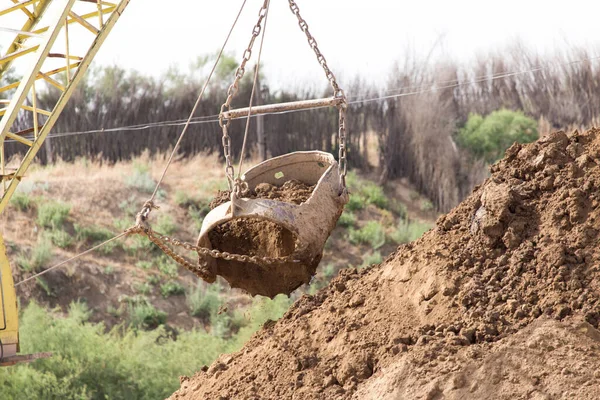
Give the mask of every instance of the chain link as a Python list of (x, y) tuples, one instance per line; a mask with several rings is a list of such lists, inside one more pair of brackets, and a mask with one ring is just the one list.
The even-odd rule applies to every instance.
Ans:
[(244, 52), (242, 61), (236, 71), (234, 80), (227, 90), (227, 97), (225, 102), (221, 107), (219, 118), (219, 123), (223, 131), (223, 138), (222, 142), (226, 166), (225, 170), (230, 189), (233, 190), (235, 186), (234, 177), (235, 172), (232, 164), (231, 149), (231, 139), (229, 135), (228, 129), (231, 123), (231, 118), (225, 118), (225, 114), (231, 110), (231, 103), (234, 97), (239, 92), (239, 84), (245, 73), (246, 64), (250, 59), (252, 55), (252, 50), (255, 41), (262, 31), (262, 24), (267, 12), (268, 0), (265, 0), (259, 12), (259, 17), (257, 22), (253, 29), (251, 38), (249, 44)]
[(126, 234), (140, 234), (148, 237), (148, 239), (158, 246), (166, 255), (181, 265), (209, 283), (214, 281), (216, 275), (209, 268), (207, 262), (194, 264), (171, 249), (167, 244), (190, 251), (197, 252), (200, 256), (229, 261), (235, 261), (245, 263), (251, 263), (263, 266), (266, 265), (278, 265), (288, 263), (298, 263), (297, 256), (305, 250), (304, 246), (290, 255), (282, 257), (264, 257), (234, 254), (213, 249), (197, 246), (187, 242), (158, 233), (151, 228), (144, 218), (138, 217), (138, 221), (136, 225), (126, 230)]
[(343, 99), (338, 106), (339, 114), (339, 129), (338, 133), (339, 153), (339, 169), (340, 187), (342, 191), (346, 189), (347, 157), (346, 138), (347, 140), (346, 120), (347, 100), (344, 92), (339, 86), (335, 76), (328, 66), (325, 58), (318, 47), (316, 40), (309, 31), (308, 25), (305, 20), (301, 17), (299, 8), (294, 0), (288, 0), (290, 9), (298, 19), (299, 26), (306, 36), (309, 44), (316, 55), (317, 60), (322, 67), (334, 91), (334, 97)]

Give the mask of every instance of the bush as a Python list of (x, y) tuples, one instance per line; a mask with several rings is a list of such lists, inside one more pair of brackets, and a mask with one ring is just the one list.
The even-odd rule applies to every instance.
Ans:
[(382, 226), (378, 222), (374, 221), (369, 221), (365, 226), (359, 229), (350, 228), (348, 233), (350, 242), (354, 244), (369, 244), (373, 249), (377, 249), (385, 244), (385, 232)]
[(185, 293), (185, 290), (183, 286), (177, 282), (173, 281), (170, 281), (160, 286), (160, 291), (163, 297), (167, 298), (168, 297), (175, 295), (180, 295)]
[(30, 208), (31, 204), (31, 200), (28, 194), (21, 192), (17, 192), (13, 194), (12, 198), (10, 200), (10, 204), (17, 208), (18, 210), (23, 212), (28, 210)]
[(177, 226), (171, 216), (167, 214), (161, 214), (158, 218), (154, 227), (156, 231), (164, 235), (172, 235), (176, 230)]
[(197, 317), (207, 323), (213, 315), (216, 315), (222, 303), (219, 295), (220, 289), (218, 285), (211, 285), (205, 288), (202, 282), (199, 281), (196, 287), (186, 295), (186, 299), (192, 316)]
[(363, 262), (359, 267), (360, 269), (368, 267), (375, 264), (379, 264), (383, 261), (383, 257), (379, 251), (368, 253), (363, 257)]
[(42, 202), (38, 205), (37, 224), (43, 227), (55, 229), (61, 228), (70, 212), (71, 206), (68, 204), (57, 201), (49, 201), (47, 202)]
[(346, 228), (354, 226), (356, 223), (356, 218), (353, 212), (351, 211), (344, 211), (341, 215), (337, 223), (338, 225)]
[(508, 148), (515, 142), (522, 143), (529, 143), (535, 141), (538, 137), (537, 126), (537, 122), (533, 119), (526, 116), (520, 111), (513, 111), (504, 109), (493, 112), (486, 117), (476, 114), (470, 115), (464, 128), (460, 129), (458, 135), (458, 144), (477, 157), (483, 159), (488, 163), (492, 163), (500, 159)]
[(139, 190), (139, 191), (147, 194), (151, 194), (154, 192), (157, 182), (151, 177), (148, 166), (136, 162), (133, 166), (134, 170), (132, 174), (128, 175), (125, 179), (125, 183), (128, 187)]
[(157, 309), (151, 304), (147, 302), (142, 302), (137, 304), (130, 304), (129, 309), (130, 321), (133, 327), (144, 329), (154, 329), (166, 322), (167, 313)]
[[(77, 240), (94, 246), (109, 240), (115, 236), (113, 232), (106, 228), (94, 225), (90, 226), (82, 226), (75, 224), (74, 226)], [(117, 241), (113, 241), (99, 248), (98, 251), (104, 254), (110, 254), (121, 244)]]
[(427, 231), (431, 229), (431, 225), (422, 222), (416, 221), (412, 221), (402, 220), (398, 225), (395, 231), (390, 234), (390, 238), (397, 244), (402, 244), (411, 242), (419, 238)]
[(42, 267), (50, 261), (52, 257), (52, 245), (47, 236), (43, 235), (38, 237), (37, 244), (32, 248), (29, 255), (22, 251), (17, 257), (17, 264), (23, 271), (35, 273), (40, 271)]
[(47, 233), (48, 237), (53, 244), (63, 249), (69, 247), (73, 243), (73, 239), (70, 234), (61, 229), (54, 229)]

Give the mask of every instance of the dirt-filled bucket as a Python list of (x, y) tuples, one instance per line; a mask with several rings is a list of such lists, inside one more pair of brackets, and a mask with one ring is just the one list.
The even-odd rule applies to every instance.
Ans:
[[(237, 199), (233, 205), (226, 194), (212, 203), (213, 209), (204, 220), (198, 242), (198, 246), (230, 253), (255, 257), (254, 261), (241, 262), (235, 259), (214, 258), (200, 255), (200, 262), (207, 262), (214, 274), (222, 276), (233, 287), (242, 289), (253, 295), (274, 296), (281, 293), (288, 294), (311, 280), (321, 259), (324, 245), (334, 227), (348, 198), (344, 190), (341, 193), (337, 163), (331, 154), (317, 151), (292, 153), (265, 161), (249, 170), (241, 179), (249, 185), (245, 198)], [(289, 262), (275, 262), (267, 260), (287, 258)]]

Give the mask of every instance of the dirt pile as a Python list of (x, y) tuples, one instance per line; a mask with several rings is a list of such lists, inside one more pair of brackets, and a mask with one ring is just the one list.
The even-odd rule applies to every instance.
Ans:
[[(252, 218), (244, 218), (230, 221), (216, 227), (208, 233), (212, 248), (231, 253), (253, 256), (283, 257), (294, 254), (296, 239), (293, 233), (281, 226), (269, 221)], [(320, 261), (320, 257), (304, 260), (300, 263), (270, 264), (263, 265), (220, 260), (217, 266), (217, 274), (222, 276), (229, 282), (231, 286), (243, 289), (252, 295), (258, 294), (273, 297), (280, 293), (290, 293), (302, 285), (309, 282), (315, 271)], [(314, 186), (307, 185), (297, 180), (291, 180), (278, 187), (264, 182), (243, 196), (244, 198), (277, 200), (298, 205), (308, 200), (314, 190)], [(230, 201), (230, 191), (220, 191), (209, 206), (213, 208)]]
[(529, 145), (510, 147), (504, 159), (492, 167), (492, 175), (453, 211), (438, 220), (436, 227), (419, 240), (401, 247), (382, 264), (366, 270), (345, 270), (326, 288), (313, 296), (304, 296), (276, 323), (266, 324), (240, 352), (224, 356), (191, 378), (182, 377), (182, 386), (172, 399), (220, 398), (225, 399), (350, 399), (464, 399), (501, 398), (510, 399), (597, 398), (600, 381), (600, 203), (600, 130), (593, 129), (583, 134), (558, 132)]

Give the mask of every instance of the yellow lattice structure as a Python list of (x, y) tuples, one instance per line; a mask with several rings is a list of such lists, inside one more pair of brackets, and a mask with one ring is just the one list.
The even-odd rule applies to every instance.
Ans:
[[(0, 101), (0, 214), (4, 211), (9, 201), (67, 102), (101, 46), (130, 0), (110, 2), (101, 0), (10, 0), (8, 7), (0, 9), (0, 29), (5, 21), (22, 21), (21, 25), (13, 29), (4, 29), (15, 34), (13, 41), (0, 58), (0, 77), (4, 76), (13, 65), (18, 66), (17, 71), (23, 71), (20, 79), (0, 87)], [(0, 365), (9, 365), (19, 361), (27, 361), (40, 356), (15, 356), (19, 349), (17, 310), (17, 302), (11, 273), (3, 241), (0, 234)], [(51, 85), (61, 93), (54, 105), (45, 109), (38, 107), (38, 93), (42, 85)], [(9, 140), (23, 147), (24, 156), (9, 168), (7, 164), (5, 145)], [(24, 121), (31, 125), (23, 127)], [(75, 47), (84, 49), (74, 51)], [(73, 40), (76, 33), (76, 44)]]

